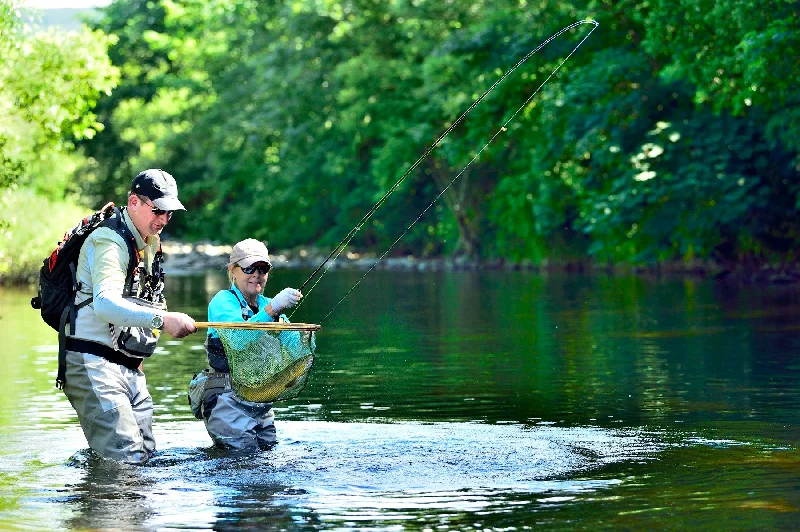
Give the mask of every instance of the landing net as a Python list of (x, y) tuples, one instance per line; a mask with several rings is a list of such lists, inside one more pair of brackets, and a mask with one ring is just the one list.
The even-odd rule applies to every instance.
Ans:
[(254, 402), (271, 402), (290, 399), (296, 397), (304, 386), (313, 363), (316, 345), (314, 330), (250, 330), (234, 328), (218, 328), (217, 332), (223, 344), (229, 363), (232, 386), (235, 392), (244, 400)]

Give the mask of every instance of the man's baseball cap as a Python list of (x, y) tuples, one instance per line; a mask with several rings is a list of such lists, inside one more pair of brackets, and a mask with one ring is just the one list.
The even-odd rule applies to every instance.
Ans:
[(179, 200), (177, 185), (174, 178), (168, 173), (159, 169), (148, 169), (138, 174), (133, 180), (131, 186), (131, 193), (137, 194), (145, 197), (152, 201), (155, 207), (166, 211), (185, 210), (185, 208)]

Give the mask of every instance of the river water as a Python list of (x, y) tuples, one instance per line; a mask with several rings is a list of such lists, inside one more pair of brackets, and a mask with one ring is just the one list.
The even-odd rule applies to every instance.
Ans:
[[(599, 529), (795, 530), (800, 518), (800, 287), (723, 284), (708, 280), (537, 274), (529, 272), (405, 272), (373, 271), (321, 325), (313, 371), (299, 398), (275, 405), (279, 443), (270, 451), (240, 455), (214, 449), (201, 421), (193, 419), (185, 397), (189, 379), (205, 365), (202, 333), (180, 340), (166, 338), (145, 367), (154, 401), (157, 456), (142, 468), (101, 460), (89, 452), (74, 414), (63, 394), (54, 388), (57, 337), (28, 306), (32, 290), (0, 288), (0, 362), (0, 530), (522, 530), (539, 526), (562, 530)], [(205, 321), (205, 304), (226, 283), (221, 271), (168, 278), (169, 306)], [(307, 298), (292, 320), (318, 323), (363, 273), (332, 269)], [(301, 284), (308, 272), (275, 269), (266, 292)]]

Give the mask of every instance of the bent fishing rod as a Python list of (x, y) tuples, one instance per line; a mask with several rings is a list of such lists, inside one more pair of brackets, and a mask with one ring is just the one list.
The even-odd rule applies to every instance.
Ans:
[[(444, 194), (466, 171), (493, 142), (502, 133), (507, 132), (508, 126), (580, 47), (600, 24), (593, 20), (582, 20), (566, 26), (534, 48), (498, 79), (471, 104), (422, 154), (369, 210), (298, 289), (302, 292), (326, 264), (337, 258), (362, 227), (397, 189), (402, 183), (465, 118), (477, 106), (502, 82), (534, 55), (551, 42), (570, 30), (584, 24), (593, 24), (592, 28), (536, 89), (475, 154), (471, 159), (407, 228), (379, 257), (357, 282), (332, 307), (320, 322), (324, 322), (344, 300), (362, 281)], [(305, 295), (310, 294), (330, 268), (330, 265), (319, 276)], [(294, 314), (306, 298), (304, 297), (289, 317)]]

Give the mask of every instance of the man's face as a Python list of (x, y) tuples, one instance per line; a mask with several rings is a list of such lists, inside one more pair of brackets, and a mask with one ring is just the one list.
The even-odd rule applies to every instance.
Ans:
[(156, 208), (148, 198), (135, 194), (130, 194), (128, 201), (128, 211), (135, 226), (144, 239), (146, 239), (151, 236), (159, 235), (172, 217), (172, 211), (164, 211)]

